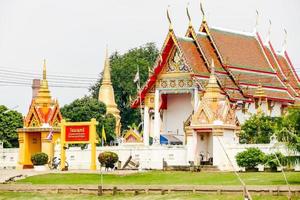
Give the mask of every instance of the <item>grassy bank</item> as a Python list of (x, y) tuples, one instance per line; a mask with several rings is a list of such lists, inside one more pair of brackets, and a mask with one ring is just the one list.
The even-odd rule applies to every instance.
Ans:
[[(176, 172), (150, 171), (152, 172), (147, 172), (124, 175), (111, 175), (107, 174), (103, 175), (104, 184), (118, 185), (122, 184), (123, 185), (240, 185), (239, 181), (233, 173), (229, 172), (202, 172), (198, 173), (188, 172)], [(70, 174), (72, 173), (62, 174), (56, 173), (54, 174), (48, 174), (29, 177), (18, 181), (18, 183), (47, 184), (99, 184), (100, 180), (100, 174)], [(285, 185), (285, 182), (282, 173), (259, 173), (241, 173), (240, 176), (247, 185)], [(300, 185), (300, 172), (287, 172), (287, 179), (291, 185)]]
[[(53, 199), (68, 200), (78, 199), (87, 200), (94, 200), (98, 199), (105, 200), (122, 200), (126, 198), (126, 200), (184, 200), (199, 200), (197, 199), (206, 200), (243, 200), (243, 197), (240, 195), (224, 195), (202, 194), (180, 193), (175, 193), (163, 195), (139, 195), (135, 196), (131, 195), (115, 195), (117, 196), (106, 195), (99, 197), (95, 195), (87, 195), (65, 194), (51, 194), (31, 193), (27, 193), (21, 192), (23, 193), (13, 192), (5, 192), (0, 194), (0, 200), (8, 199), (13, 200), (30, 199), (34, 200), (36, 199), (55, 200)], [(275, 196), (261, 195), (259, 196), (253, 196), (253, 200), (285, 200), (288, 198), (285, 196)], [(294, 197), (291, 199), (295, 200), (299, 199), (299, 197)]]

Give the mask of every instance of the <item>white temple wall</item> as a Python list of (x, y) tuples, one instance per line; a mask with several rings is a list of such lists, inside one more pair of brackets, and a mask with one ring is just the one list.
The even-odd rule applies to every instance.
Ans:
[[(187, 146), (151, 146), (147, 147), (141, 146), (123, 146), (101, 147), (97, 147), (97, 155), (103, 151), (112, 151), (118, 154), (122, 166), (131, 154), (134, 161), (139, 161), (142, 168), (147, 169), (162, 169), (163, 163), (163, 159), (170, 165), (188, 165), (188, 161), (193, 161), (194, 157), (193, 151), (188, 147), (193, 141), (192, 136), (188, 136), (187, 142)], [(218, 139), (214, 135), (213, 139), (214, 147), (214, 164), (218, 166), (222, 170), (233, 170), (232, 164), (236, 170), (238, 168), (235, 159), (236, 154), (245, 150), (251, 147), (257, 147), (267, 154), (279, 151), (285, 155), (292, 155), (284, 145), (264, 144), (237, 144), (227, 145), (223, 143), (227, 154), (230, 160), (227, 159), (226, 155), (221, 146)], [(67, 160), (70, 166), (70, 169), (89, 169), (90, 165), (90, 149), (86, 149), (82, 150), (76, 147), (70, 147), (66, 152)], [(19, 148), (4, 149), (0, 147), (0, 169), (9, 169), (17, 167)], [(55, 155), (59, 155), (61, 150), (57, 149), (56, 148)], [(97, 165), (99, 170), (99, 164), (97, 160)], [(300, 169), (298, 165), (298, 170)]]
[(167, 108), (165, 111), (164, 120), (163, 118), (164, 128), (164, 134), (170, 134), (179, 135), (178, 139), (179, 138), (183, 141), (184, 134), (183, 125), (183, 124), (187, 119), (192, 112), (193, 111), (193, 107), (191, 103), (191, 94), (168, 94), (167, 97)]
[(274, 106), (271, 112), (271, 116), (274, 117), (280, 117), (282, 113), (281, 112), (282, 103), (279, 102), (275, 102)]
[[(261, 106), (263, 112), (267, 115), (273, 117), (277, 117), (281, 116), (281, 109), (282, 103), (278, 102), (272, 102), (271, 106), (272, 105), (274, 106), (271, 113), (270, 112), (268, 109), (268, 104), (265, 102), (263, 102)], [(236, 111), (236, 114), (239, 121), (242, 124), (248, 119), (252, 116), (251, 115), (255, 114), (257, 113), (257, 109), (255, 107), (255, 103), (251, 103), (246, 113), (244, 113), (243, 114), (242, 109)]]

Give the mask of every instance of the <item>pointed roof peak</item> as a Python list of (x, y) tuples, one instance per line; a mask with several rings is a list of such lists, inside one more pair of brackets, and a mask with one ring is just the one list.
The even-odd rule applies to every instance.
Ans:
[(203, 17), (202, 22), (206, 22), (206, 18), (203, 6), (202, 1), (200, 1), (200, 9)]
[(192, 27), (192, 23), (191, 18), (189, 11), (189, 1), (187, 4), (186, 11), (189, 22), (189, 27)]
[(43, 80), (46, 80), (47, 79), (46, 72), (46, 59), (44, 59), (43, 62)]
[(105, 55), (104, 68), (103, 77), (102, 84), (110, 84), (111, 86), (111, 79), (110, 68), (110, 64), (108, 52), (108, 48), (106, 45), (106, 51)]
[(36, 103), (39, 105), (44, 106), (42, 107), (50, 106), (51, 102), (51, 97), (50, 92), (48, 87), (48, 83), (46, 73), (46, 59), (44, 59), (43, 62), (43, 75), (40, 87), (38, 93), (36, 97)]
[(287, 36), (288, 34), (286, 29), (284, 29), (284, 35), (285, 33), (284, 38), (284, 40), (282, 46), (281, 54), (284, 54), (285, 50), (286, 52), (287, 42)]
[(169, 12), (170, 5), (168, 5), (167, 10), (167, 18), (169, 22), (169, 31), (173, 31), (173, 27), (172, 23)]
[(270, 41), (271, 29), (272, 23), (270, 19), (269, 20), (269, 26), (266, 39), (266, 43), (269, 43)]
[(215, 74), (215, 68), (214, 61), (212, 58), (211, 64), (211, 68), (210, 77), (207, 85), (207, 89), (210, 88), (219, 88)]
[(257, 9), (256, 10), (256, 21), (254, 29), (254, 33), (257, 33), (257, 30), (259, 22), (259, 13)]

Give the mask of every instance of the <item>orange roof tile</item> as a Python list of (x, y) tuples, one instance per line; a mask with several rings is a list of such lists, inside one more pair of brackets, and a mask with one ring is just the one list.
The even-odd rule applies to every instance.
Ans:
[(220, 53), (223, 59), (224, 64), (237, 67), (255, 70), (270, 72), (274, 72), (274, 71), (269, 64), (262, 50), (258, 41), (255, 36), (245, 35), (232, 32), (229, 32), (214, 28), (210, 28), (210, 33), (216, 46)]
[(199, 52), (197, 49), (197, 47), (193, 40), (189, 38), (177, 38), (179, 46), (183, 53), (183, 55), (188, 63), (195, 73), (205, 75), (209, 74), (209, 72), (206, 66), (205, 65), (204, 61)]
[(293, 72), (287, 61), (284, 57), (284, 56), (277, 54), (277, 59), (278, 57), (279, 64), (283, 72), (287, 78), (287, 82), (297, 91), (299, 92), (300, 87), (298, 83), (297, 76), (296, 78), (294, 72)]

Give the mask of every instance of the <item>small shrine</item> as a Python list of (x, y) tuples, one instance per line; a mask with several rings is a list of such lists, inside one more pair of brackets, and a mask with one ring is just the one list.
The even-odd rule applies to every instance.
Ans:
[(23, 169), (32, 167), (31, 156), (36, 153), (41, 152), (46, 153), (49, 157), (49, 159), (53, 158), (55, 141), (60, 137), (60, 129), (59, 124), (62, 120), (62, 116), (60, 112), (58, 101), (51, 98), (51, 96), (46, 75), (46, 63), (44, 60), (43, 71), (43, 79), (40, 81), (34, 80), (34, 83), (40, 82), (40, 84), (34, 84), (32, 88), (38, 91), (33, 90), (33, 95), (30, 107), (27, 115), (24, 119), (24, 123), (23, 127), (17, 130), (18, 134), (19, 146), (19, 155), (18, 168)]

